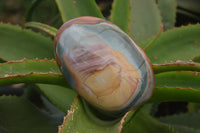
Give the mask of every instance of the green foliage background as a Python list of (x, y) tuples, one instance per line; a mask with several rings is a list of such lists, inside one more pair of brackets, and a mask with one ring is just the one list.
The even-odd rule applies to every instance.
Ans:
[[(196, 133), (200, 132), (200, 103), (200, 26), (198, 23), (200, 20), (200, 0), (107, 0), (103, 1), (99, 0), (35, 0), (31, 1), (23, 0), (4, 0), (0, 2), (0, 44), (0, 133), (16, 133), (21, 132), (38, 133), (49, 132), (47, 133), (64, 132), (85, 132), (90, 133), (97, 132), (102, 133), (120, 132), (127, 133), (131, 132), (140, 133)], [(109, 20), (118, 26), (130, 36), (140, 47), (144, 49), (151, 61), (156, 80), (155, 90), (151, 99), (144, 105), (116, 120), (105, 121), (96, 116), (88, 106), (86, 102), (77, 95), (68, 84), (59, 70), (54, 59), (53, 46), (53, 39), (59, 27), (65, 22), (73, 18), (81, 16), (93, 16)]]

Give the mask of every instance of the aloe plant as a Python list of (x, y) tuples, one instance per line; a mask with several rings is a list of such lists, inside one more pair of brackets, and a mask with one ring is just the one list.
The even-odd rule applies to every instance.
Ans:
[[(200, 94), (200, 25), (196, 24), (178, 27), (175, 28), (176, 15), (176, 11), (191, 10), (196, 13), (199, 13), (199, 9), (195, 7), (200, 3), (195, 0), (190, 1), (168, 0), (132, 0), (114, 0), (111, 13), (107, 19), (118, 26), (130, 36), (140, 47), (144, 49), (148, 57), (150, 58), (155, 75), (156, 81), (154, 92), (151, 99), (144, 105), (136, 109), (126, 113), (124, 116), (114, 120), (101, 119), (95, 115), (81, 98), (73, 91), (60, 72), (55, 60), (53, 39), (57, 31), (57, 24), (53, 27), (47, 24), (38, 22), (26, 22), (22, 27), (4, 23), (0, 23), (0, 121), (0, 132), (5, 133), (27, 132), (34, 133), (46, 132), (51, 133), (58, 132), (63, 133), (67, 132), (78, 133), (107, 133), (118, 132), (127, 133), (131, 132), (140, 133), (188, 133), (198, 133), (200, 128), (199, 120), (200, 116), (199, 112)], [(71, 19), (82, 16), (93, 16), (106, 19), (103, 15), (95, 1), (91, 0), (55, 0), (60, 13), (63, 23)], [(156, 108), (154, 103), (169, 102), (171, 101), (183, 101), (188, 102), (188, 111), (181, 114), (169, 115), (158, 118), (152, 115), (152, 111)], [(31, 20), (31, 16), (39, 2), (34, 2), (27, 11), (27, 21)], [(39, 30), (48, 34), (39, 34), (29, 29), (30, 28)], [(12, 91), (16, 91), (15, 95), (11, 95)], [(177, 10), (177, 5), (183, 7)], [(193, 18), (199, 17), (194, 14)], [(191, 16), (191, 11), (188, 16)]]

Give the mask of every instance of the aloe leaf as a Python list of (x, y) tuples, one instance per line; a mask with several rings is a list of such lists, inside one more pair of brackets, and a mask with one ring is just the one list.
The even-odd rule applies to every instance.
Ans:
[[(86, 133), (84, 132), (91, 133), (115, 133), (119, 131), (119, 129), (120, 121), (114, 124), (104, 126), (106, 125), (103, 124), (107, 123), (106, 122), (99, 119), (97, 117), (92, 119), (87, 114), (92, 112), (86, 111), (80, 98), (76, 98), (71, 108), (68, 112), (67, 116), (64, 118), (64, 122), (63, 123), (59, 128), (59, 133), (73, 132)], [(96, 122), (98, 121), (99, 123)], [(99, 124), (100, 122), (101, 124)], [(103, 125), (101, 125), (102, 123)]]
[(3, 63), (7, 61), (5, 60), (0, 57), (0, 63)]
[(171, 125), (179, 125), (184, 126), (198, 130), (200, 129), (200, 123), (199, 125), (200, 117), (200, 113), (193, 113), (191, 114), (181, 114), (168, 116), (162, 117), (159, 118), (160, 121), (163, 122), (167, 123)]
[(192, 25), (174, 29), (175, 30), (171, 30), (161, 33), (160, 35), (154, 42), (151, 46), (146, 49), (146, 53), (150, 59), (152, 64), (161, 64), (173, 61), (174, 62), (178, 60), (182, 60), (185, 61), (193, 59), (195, 56), (199, 55), (200, 51), (200, 40), (199, 36), (200, 32), (200, 24), (196, 24), (198, 25)]
[(157, 6), (155, 2), (155, 0), (132, 0), (131, 4), (130, 19), (130, 30), (129, 34), (132, 39), (138, 44), (139, 44), (146, 39), (156, 35), (158, 32), (162, 23), (161, 22), (161, 18), (160, 13)]
[(95, 1), (93, 0), (83, 0), (85, 1), (81, 0), (56, 0), (56, 2), (60, 11), (63, 22), (65, 22), (71, 19), (82, 16), (92, 16), (102, 18), (104, 18)]
[(187, 16), (198, 21), (200, 21), (199, 15), (198, 17), (196, 14), (195, 14), (186, 10), (179, 8), (177, 8), (177, 13), (179, 14), (183, 14), (181, 15)]
[[(129, 112), (120, 120), (113, 122), (115, 123), (103, 121), (96, 117), (91, 117), (92, 114), (87, 114), (93, 112), (88, 111), (87, 108), (79, 98), (76, 98), (71, 108), (72, 109), (68, 111), (68, 115), (65, 118), (63, 123), (59, 128), (59, 133), (72, 132), (76, 132), (85, 133), (83, 132), (91, 133), (95, 132), (96, 133), (105, 133), (110, 132), (108, 133), (120, 132), (124, 133), (129, 132), (135, 132), (150, 133), (154, 133), (159, 131), (165, 133), (175, 133), (170, 127), (160, 122), (149, 115), (145, 113), (139, 113), (136, 115), (134, 115), (134, 112)], [(113, 124), (108, 124), (111, 123)]]
[(148, 39), (146, 39), (148, 40), (144, 42), (146, 43), (141, 43), (140, 47), (145, 51), (147, 49), (151, 46), (160, 35), (163, 31), (163, 25), (161, 25), (160, 28), (159, 32), (153, 37), (152, 37)]
[(34, 9), (43, 1), (41, 0), (36, 0), (32, 1), (32, 2), (29, 7), (25, 14), (25, 21), (30, 21), (31, 20)]
[(63, 76), (51, 73), (44, 74), (36, 73), (28, 73), (28, 74), (12, 76), (4, 77), (0, 77), (0, 86), (11, 85), (11, 84), (26, 83), (35, 83), (52, 84), (57, 85), (66, 86), (69, 84), (65, 83), (65, 78)]
[[(200, 87), (200, 73), (198, 72), (182, 71), (178, 71), (180, 72), (166, 72), (158, 74), (156, 74), (156, 87), (164, 87), (162, 86), (169, 87), (182, 87), (183, 89), (184, 92), (186, 90), (183, 88), (189, 88), (198, 89), (199, 91)], [(199, 111), (200, 107), (199, 103), (188, 103), (188, 112), (193, 113), (193, 112), (197, 112)], [(182, 95), (181, 93), (180, 95)], [(192, 95), (191, 96), (192, 98)]]
[(155, 75), (156, 79), (156, 85), (154, 86), (159, 87), (176, 87), (187, 88), (191, 88), (200, 90), (200, 72), (183, 71), (177, 71), (173, 72), (166, 72), (158, 74)]
[(195, 113), (200, 112), (200, 103), (188, 103), (187, 107), (188, 111), (188, 113)]
[[(160, 122), (151, 116), (147, 114), (142, 111), (138, 111), (138, 113), (135, 113), (131, 118), (127, 118), (131, 116), (127, 116), (125, 119), (124, 125), (123, 123), (122, 133), (128, 133), (132, 132), (139, 133), (160, 133), (158, 132), (167, 133), (178, 133), (171, 128), (171, 127), (166, 124)], [(132, 114), (127, 114), (130, 115)], [(128, 119), (130, 120), (127, 120)]]
[(179, 101), (196, 102), (200, 102), (200, 91), (196, 89), (188, 88), (171, 87), (156, 87), (154, 90), (154, 92), (150, 100), (148, 101), (151, 102), (160, 102), (175, 101)]
[(44, 95), (48, 100), (61, 110), (65, 113), (67, 113), (67, 110), (69, 110), (76, 95), (77, 95), (75, 91), (71, 89), (69, 89), (65, 87), (55, 85), (43, 84), (37, 84), (37, 85), (39, 89)]
[(128, 33), (129, 18), (130, 6), (130, 0), (122, 0), (124, 1), (118, 0), (114, 0), (112, 8), (111, 16), (110, 21), (112, 22), (121, 28), (124, 32)]
[(62, 20), (57, 6), (55, 0), (33, 0), (31, 1), (27, 1), (26, 4), (24, 4), (26, 12), (25, 13), (25, 19), (24, 17), (25, 22), (34, 21), (43, 23), (51, 25), (55, 27), (60, 27), (61, 24), (62, 26)]
[[(39, 88), (40, 91), (54, 104), (60, 109), (64, 112), (66, 112), (69, 108), (76, 95), (76, 93), (72, 90), (65, 87), (68, 86), (68, 85), (63, 76), (61, 75), (56, 63), (54, 60), (48, 61), (50, 60), (40, 60), (36, 59), (38, 60), (25, 60), (12, 62), (8, 62), (1, 64), (0, 65), (0, 84), (1, 86), (10, 84), (19, 83), (39, 83), (52, 84), (56, 84), (54, 85), (50, 85), (38, 84)], [(57, 85), (63, 85), (61, 86), (55, 86)]]
[(162, 22), (164, 25), (164, 30), (171, 29), (173, 28), (176, 20), (175, 21), (176, 17), (176, 0), (158, 0), (158, 7), (159, 7), (162, 18)]
[(31, 31), (30, 30), (22, 29), (18, 26), (14, 26), (9, 24), (4, 24), (0, 23), (0, 57), (4, 60), (20, 60), (24, 58), (31, 59), (37, 58), (42, 59), (46, 58), (50, 59), (54, 58), (53, 41), (49, 39)]
[(197, 56), (192, 59), (195, 63), (196, 62), (200, 63), (200, 56)]
[(196, 13), (200, 13), (200, 7), (199, 9), (200, 1), (198, 0), (177, 0), (177, 3), (178, 7), (183, 8), (183, 9), (191, 11)]
[(145, 113), (150, 115), (151, 113), (151, 115), (155, 113), (157, 109), (153, 107), (156, 107), (151, 103), (145, 103), (145, 104), (141, 106), (141, 110)]
[(9, 61), (5, 63), (0, 64), (0, 68), (1, 74), (0, 72), (0, 77), (4, 77), (6, 74), (11, 75), (26, 74), (30, 72), (43, 73), (50, 73), (61, 74), (59, 70), (55, 60), (46, 60), (48, 59), (41, 60), (37, 59), (33, 60), (29, 60), (25, 59), (24, 60), (18, 61)]
[(171, 125), (174, 129), (178, 131), (178, 133), (200, 133), (200, 131), (199, 130), (195, 130), (195, 129), (184, 126), (178, 125)]
[(175, 63), (160, 64), (153, 64), (152, 67), (154, 71), (154, 74), (162, 73), (162, 72), (177, 71), (193, 71), (200, 72), (200, 65), (199, 63), (191, 62), (173, 62)]
[(8, 62), (0, 64), (0, 86), (18, 83), (38, 83), (53, 84), (65, 86), (68, 86), (67, 81), (66, 83), (65, 79), (60, 72), (55, 61), (41, 60), (37, 60), (25, 60), (12, 62)]
[(50, 35), (55, 36), (57, 31), (58, 30), (54, 27), (49, 26), (49, 25), (37, 22), (28, 22), (27, 24), (26, 22), (24, 26), (26, 27), (35, 28), (43, 31), (49, 34)]
[(15, 96), (1, 96), (0, 99), (0, 117), (1, 115), (0, 124), (0, 132), (3, 133), (37, 133), (45, 133), (43, 132), (53, 133), (57, 132), (57, 126), (58, 124), (56, 118), (51, 117), (50, 114), (46, 113), (41, 111), (28, 101), (25, 98), (21, 97), (20, 98)]

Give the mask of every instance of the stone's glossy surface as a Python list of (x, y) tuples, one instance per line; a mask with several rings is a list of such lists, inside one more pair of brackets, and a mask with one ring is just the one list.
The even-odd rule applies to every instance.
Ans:
[(102, 109), (107, 110), (114, 110), (118, 109), (122, 107), (129, 102), (132, 96), (139, 87), (141, 80), (140, 72), (132, 65), (128, 62), (126, 58), (118, 51), (114, 50), (105, 44), (98, 44), (87, 47), (85, 46), (77, 46), (69, 51), (65, 51), (62, 57), (65, 65), (75, 78), (76, 76), (76, 91), (91, 103), (96, 106)]
[(149, 60), (143, 51), (121, 30), (113, 24), (105, 20), (93, 17), (80, 17), (66, 22), (59, 30), (55, 38), (55, 53), (57, 62), (63, 74), (72, 87), (87, 101), (99, 109), (110, 113), (119, 114), (126, 113), (128, 110), (133, 109), (143, 103), (151, 97), (154, 85), (154, 75)]

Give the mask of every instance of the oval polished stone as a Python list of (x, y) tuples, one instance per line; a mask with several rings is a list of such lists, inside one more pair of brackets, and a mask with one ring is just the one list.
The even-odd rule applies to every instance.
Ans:
[(64, 76), (68, 82), (77, 92), (81, 96), (88, 102), (99, 109), (110, 113), (117, 114), (125, 113), (131, 109), (133, 109), (148, 100), (152, 94), (154, 86), (154, 75), (148, 58), (141, 48), (138, 47), (130, 37), (114, 24), (103, 19), (92, 17), (80, 17), (71, 20), (62, 25), (60, 29), (59, 29), (55, 38), (55, 54), (57, 62)]

